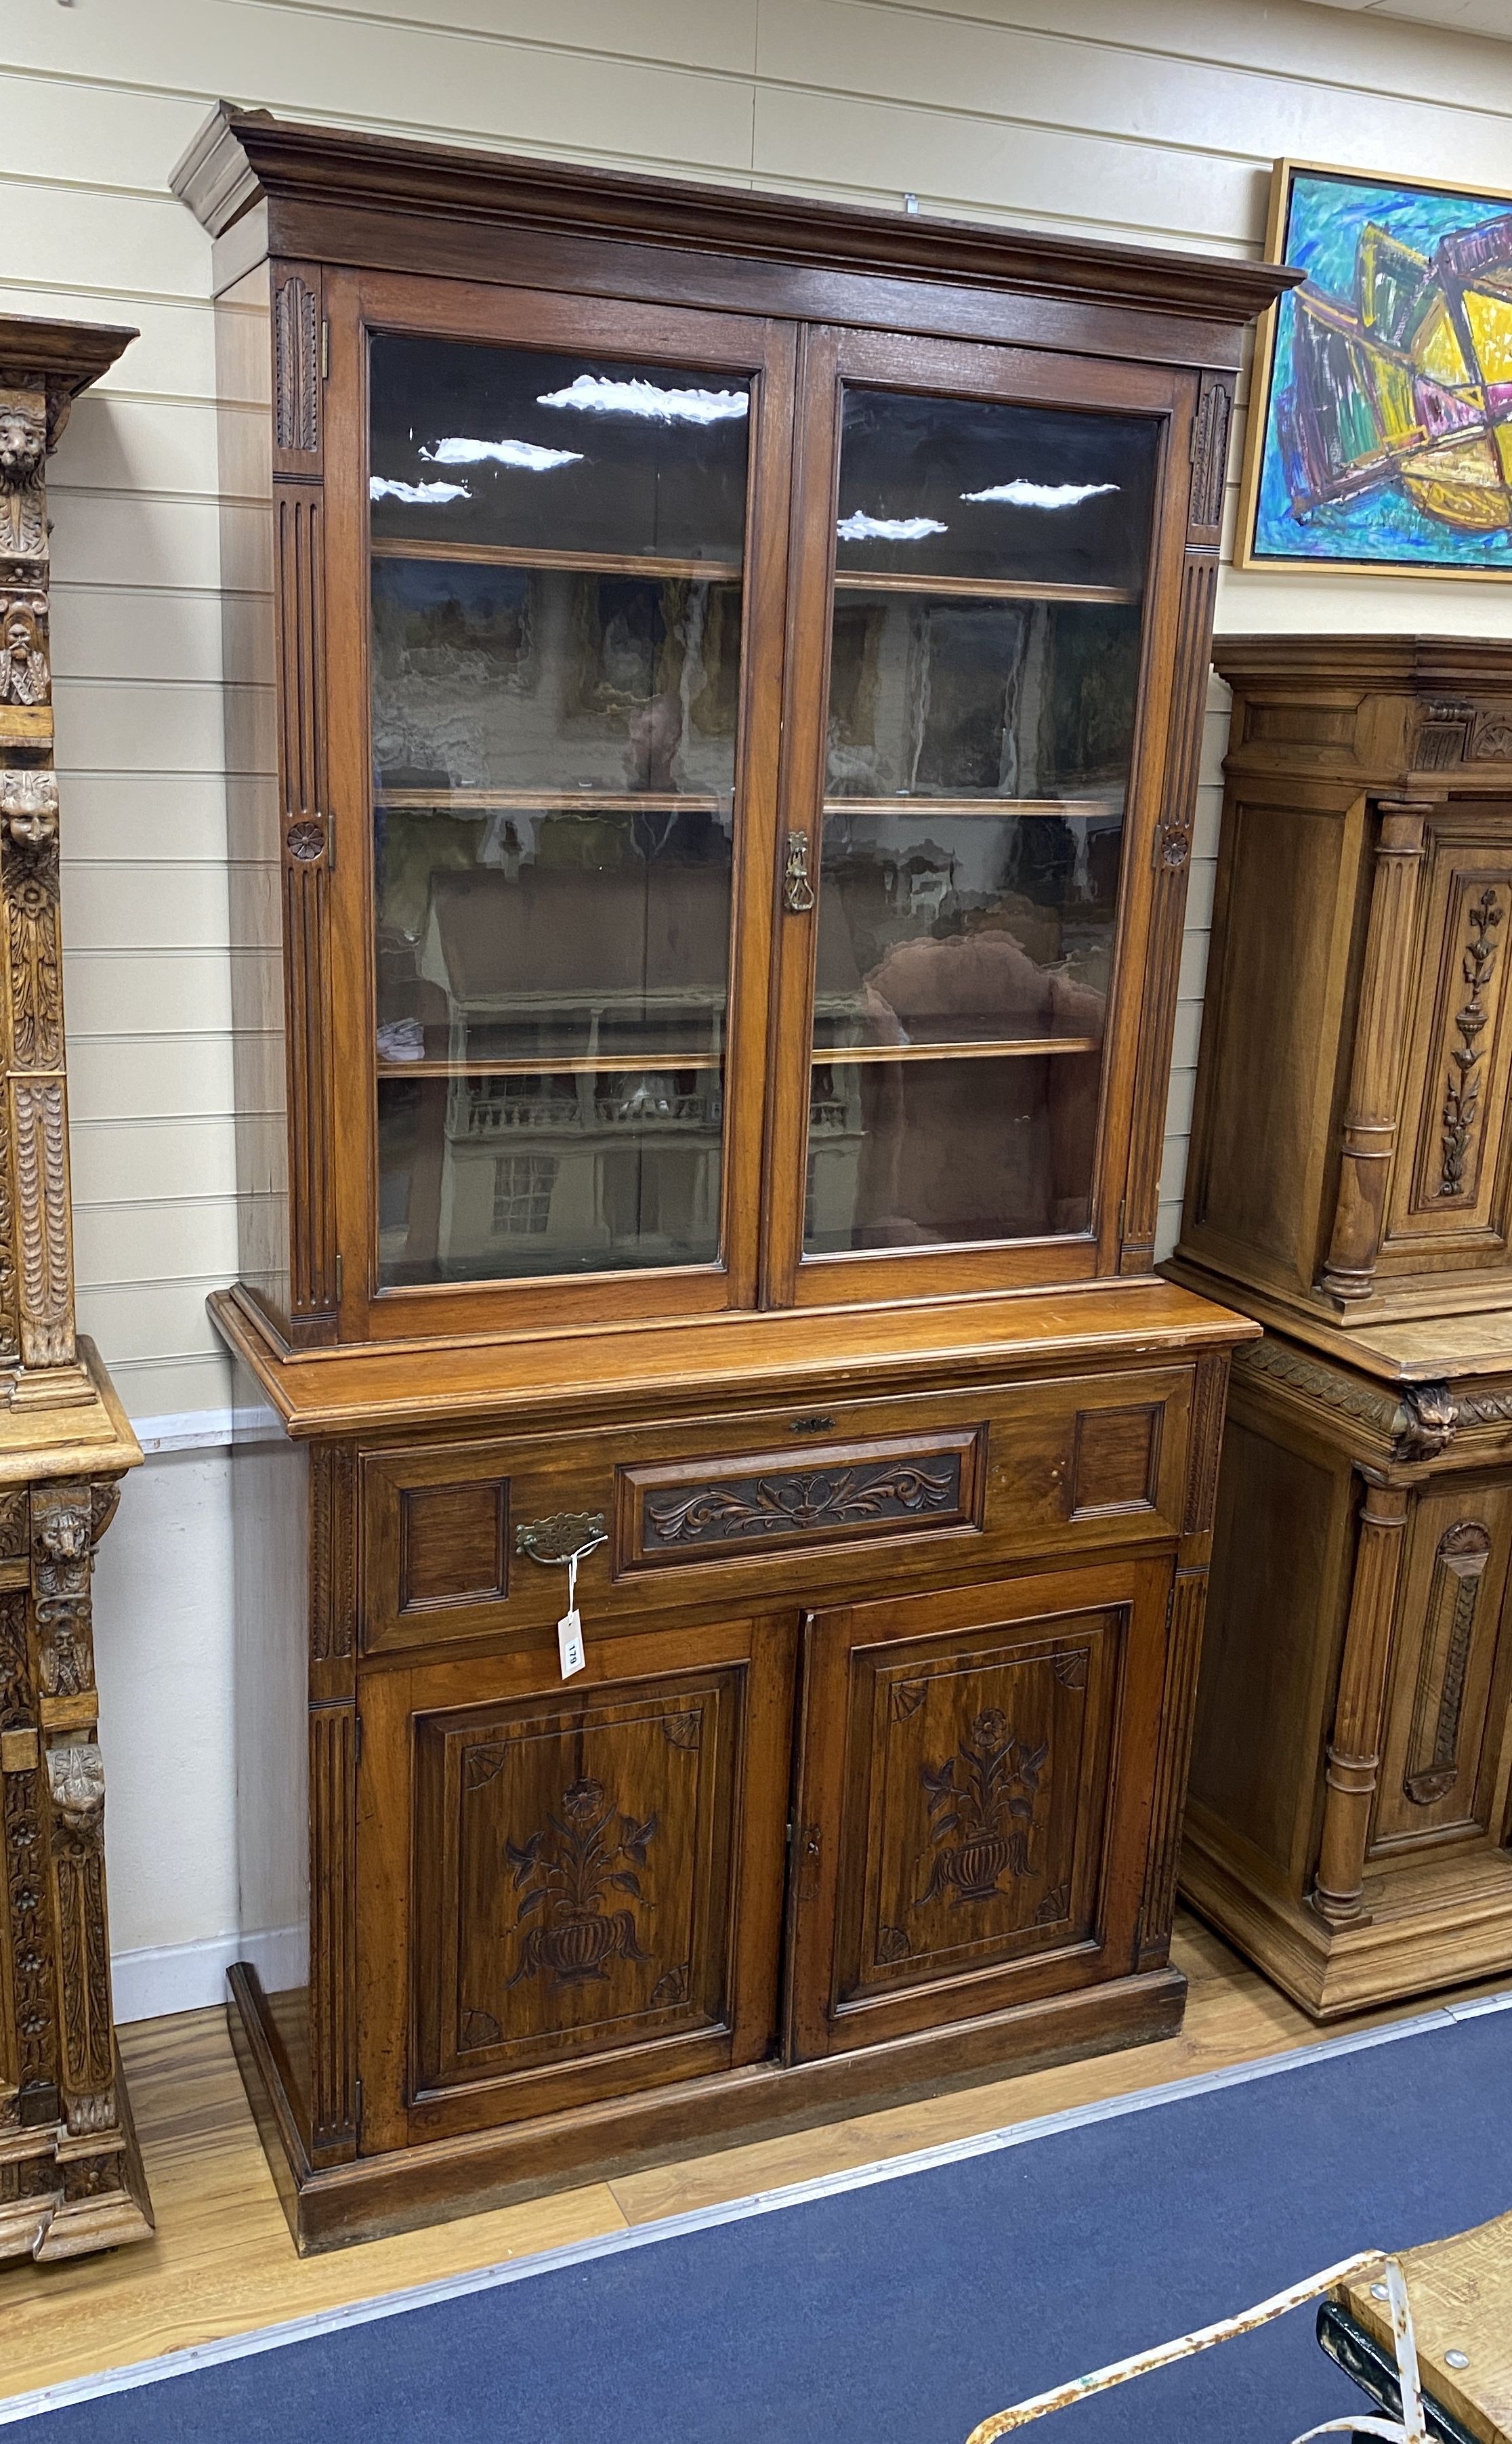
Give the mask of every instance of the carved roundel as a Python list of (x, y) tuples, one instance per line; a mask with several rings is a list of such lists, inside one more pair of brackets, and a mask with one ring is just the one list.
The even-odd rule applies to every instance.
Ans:
[(286, 836), (286, 844), (291, 857), (303, 862), (313, 861), (321, 857), (325, 847), (325, 833), (323, 824), (318, 821), (303, 821), (290, 825)]

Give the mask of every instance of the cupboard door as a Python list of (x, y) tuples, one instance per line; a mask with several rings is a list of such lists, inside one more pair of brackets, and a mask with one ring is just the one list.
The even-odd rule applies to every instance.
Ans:
[(344, 1144), (367, 1143), (366, 1177), (347, 1186), (347, 1330), (380, 1298), (385, 1334), (499, 1321), (504, 1291), (512, 1323), (706, 1310), (752, 1301), (766, 1012), (794, 336), (764, 320), (367, 275), (332, 281), (333, 375), (351, 448), (330, 542), (334, 583), (365, 615), (333, 639), (333, 677), (360, 848), (341, 882), (348, 997), (367, 1013), (340, 1076)]
[(1171, 376), (1002, 350), (825, 331), (811, 338), (804, 382), (793, 694), (784, 780), (781, 1039), (798, 1061), (777, 1109), (774, 1180), (795, 1186), (772, 1231), (771, 1289), (809, 1303), (849, 1294), (861, 1261), (880, 1290), (916, 1290), (924, 1259), (933, 1285), (1079, 1278), (1104, 1264), (1102, 1178), (1129, 1098), (1106, 1083), (1131, 1053), (1118, 974), (1139, 979), (1150, 852), (1131, 860), (1125, 842), (1154, 824), (1164, 713), (1141, 712), (1145, 660), (1175, 534), (1161, 483), (1167, 431), (1179, 397)]
[(807, 1618), (800, 1797), (795, 1818), (791, 2046), (796, 2059), (846, 2050), (1129, 1972), (1134, 1961), (1171, 1564), (1157, 1560), (848, 1607)]
[(554, 1643), (488, 1666), (460, 1664), (374, 1676), (365, 1689), (360, 1927), (366, 2151), (518, 2119), (760, 2060), (773, 2048), (789, 1748), (792, 1633), (787, 1623), (757, 1620), (614, 1641), (612, 1677), (589, 1639), (587, 1670), (563, 1686)]

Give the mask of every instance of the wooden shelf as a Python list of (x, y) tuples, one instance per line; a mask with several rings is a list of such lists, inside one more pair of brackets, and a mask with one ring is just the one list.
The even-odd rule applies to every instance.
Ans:
[(1028, 799), (921, 796), (825, 798), (822, 807), (824, 818), (855, 813), (869, 816), (887, 814), (927, 817), (992, 817), (1050, 814), (1086, 818), (1097, 815), (1123, 814), (1123, 798)]
[(1135, 604), (1142, 600), (1141, 589), (1084, 583), (1060, 583), (1016, 579), (933, 576), (913, 572), (878, 571), (874, 573), (836, 567), (835, 582), (836, 591), (876, 591), (1009, 601), (1114, 604)]
[(493, 1077), (609, 1073), (621, 1074), (719, 1070), (724, 1066), (724, 1055), (706, 1051), (694, 1053), (544, 1057), (513, 1060), (441, 1061), (378, 1061), (377, 1068), (379, 1078), (422, 1077)]
[(591, 553), (510, 546), (383, 537), (371, 539), (372, 558), (460, 563), (594, 575), (681, 579), (739, 584), (743, 574), (742, 563), (664, 555)]
[(844, 1046), (812, 1051), (811, 1065), (849, 1065), (860, 1064), (950, 1060), (1024, 1058), (1100, 1051), (1102, 1038), (1079, 1036), (894, 1045)]
[(731, 805), (733, 793), (612, 793), (588, 790), (566, 792), (507, 790), (439, 787), (429, 789), (379, 789), (375, 792), (375, 805), (385, 810), (427, 810), (437, 806), (472, 811), (516, 810), (539, 812), (569, 810), (575, 812), (722, 812)]

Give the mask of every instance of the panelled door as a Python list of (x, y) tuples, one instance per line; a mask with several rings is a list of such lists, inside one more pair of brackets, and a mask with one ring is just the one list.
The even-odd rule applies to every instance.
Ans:
[(1126, 1972), (1134, 1967), (1171, 1565), (1160, 1558), (816, 1612), (805, 1622), (802, 1753), (795, 1822), (789, 2046), (795, 2060), (847, 2050)]
[(775, 2049), (794, 1639), (791, 1620), (758, 1620), (590, 1640), (585, 1670), (563, 1685), (554, 1636), (492, 1662), (435, 1663), (372, 1675), (363, 1687), (360, 1938), (364, 2153), (483, 2127), (758, 2061)]

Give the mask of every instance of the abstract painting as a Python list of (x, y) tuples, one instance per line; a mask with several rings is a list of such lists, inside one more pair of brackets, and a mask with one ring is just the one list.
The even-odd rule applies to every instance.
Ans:
[(1307, 280), (1275, 307), (1258, 349), (1236, 559), (1241, 568), (1297, 567), (1512, 578), (1512, 197), (1282, 161), (1277, 171), (1266, 255), (1305, 270)]

